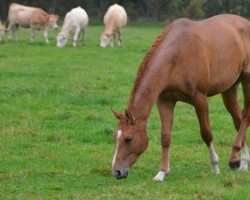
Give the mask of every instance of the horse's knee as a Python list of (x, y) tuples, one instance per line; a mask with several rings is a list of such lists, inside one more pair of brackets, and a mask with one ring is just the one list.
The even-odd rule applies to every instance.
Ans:
[(248, 126), (250, 122), (250, 109), (244, 109), (242, 112), (242, 122), (243, 120), (246, 124)]
[(161, 143), (162, 147), (168, 148), (170, 146), (171, 142), (171, 137), (168, 135), (164, 135), (163, 133), (161, 136)]
[(212, 142), (213, 138), (211, 133), (208, 131), (202, 131), (201, 134), (201, 136), (204, 142), (205, 142), (208, 147), (209, 147)]

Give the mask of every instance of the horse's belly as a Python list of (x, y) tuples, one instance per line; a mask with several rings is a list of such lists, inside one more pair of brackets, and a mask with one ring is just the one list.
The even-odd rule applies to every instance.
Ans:
[(231, 68), (229, 67), (222, 71), (220, 71), (215, 75), (216, 74), (212, 74), (210, 77), (210, 81), (209, 88), (207, 94), (209, 96), (211, 96), (224, 92), (230, 88), (237, 83), (237, 81), (239, 78), (242, 68), (243, 67), (238, 67), (232, 66)]

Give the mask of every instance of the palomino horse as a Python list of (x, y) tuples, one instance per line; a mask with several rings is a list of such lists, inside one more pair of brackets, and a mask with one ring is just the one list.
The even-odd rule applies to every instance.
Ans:
[[(232, 169), (240, 168), (242, 170), (247, 170), (250, 158), (246, 141), (246, 130), (250, 122), (250, 22), (239, 16), (226, 14), (213, 17), (206, 20), (196, 22), (186, 19), (179, 19), (175, 21), (159, 35), (146, 55), (139, 68), (130, 97), (127, 109), (125, 109), (125, 114), (121, 114), (116, 111), (112, 111), (119, 122), (117, 130), (114, 134), (116, 142), (116, 148), (112, 163), (113, 175), (118, 179), (127, 177), (129, 167), (133, 165), (141, 154), (144, 152), (148, 144), (148, 137), (146, 131), (147, 123), (153, 104), (157, 103), (162, 125), (161, 135), (162, 155), (162, 159), (159, 172), (154, 178), (154, 180), (162, 181), (170, 169), (169, 160), (170, 154), (171, 132), (173, 120), (173, 113), (176, 102), (181, 101), (186, 102), (194, 106), (199, 121), (201, 136), (208, 148), (211, 160), (212, 170), (216, 174), (220, 173), (218, 162), (219, 159), (212, 144), (212, 137), (209, 119), (209, 114), (207, 97), (221, 93), (226, 108), (231, 115), (236, 129), (238, 132), (236, 138), (233, 143), (231, 155), (229, 161), (229, 168)], [(236, 86), (240, 81), (242, 85), (244, 96), (244, 108), (241, 113), (237, 98)], [(238, 153), (241, 149), (241, 159), (239, 158)]]

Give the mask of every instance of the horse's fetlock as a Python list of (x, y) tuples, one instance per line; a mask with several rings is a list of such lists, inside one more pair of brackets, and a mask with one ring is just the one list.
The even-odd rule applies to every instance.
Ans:
[(232, 147), (232, 149), (238, 152), (240, 151), (242, 147), (241, 144), (233, 144)]

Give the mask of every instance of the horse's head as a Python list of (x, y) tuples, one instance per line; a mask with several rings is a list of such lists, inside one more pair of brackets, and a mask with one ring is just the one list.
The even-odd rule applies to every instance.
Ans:
[(107, 31), (106, 31), (102, 33), (100, 39), (100, 47), (105, 48), (109, 45), (110, 45), (114, 37), (114, 36), (113, 32)]
[(148, 138), (146, 133), (146, 129), (140, 122), (136, 120), (128, 110), (125, 110), (125, 115), (121, 114), (116, 111), (112, 110), (115, 116), (119, 121), (118, 127), (114, 134), (114, 138), (116, 142), (116, 148), (112, 163), (113, 175), (119, 179), (128, 177), (128, 171), (129, 167), (133, 165), (141, 154), (144, 152), (148, 145)]
[(58, 29), (57, 21), (59, 18), (59, 16), (58, 15), (50, 14), (48, 19), (48, 23), (49, 27), (56, 30), (57, 29)]

